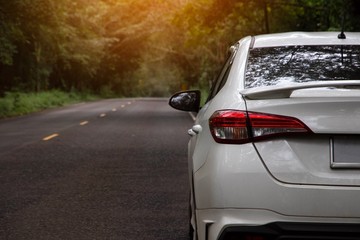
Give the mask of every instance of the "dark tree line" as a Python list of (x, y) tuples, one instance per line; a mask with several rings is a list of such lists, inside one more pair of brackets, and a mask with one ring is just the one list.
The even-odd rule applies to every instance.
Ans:
[(343, 20), (345, 31), (360, 31), (360, 1), (352, 0), (174, 0), (63, 0), (59, 1), (47, 0), (0, 0), (0, 96), (9, 91), (19, 91), (36, 92), (53, 89), (72, 91), (109, 92), (125, 96), (161, 96), (191, 86), (206, 87), (213, 78), (226, 55), (226, 49), (233, 43), (244, 36), (271, 32), (294, 31), (340, 31)]

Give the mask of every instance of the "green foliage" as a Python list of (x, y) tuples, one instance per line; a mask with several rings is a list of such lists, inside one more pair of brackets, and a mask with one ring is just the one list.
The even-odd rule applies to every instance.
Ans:
[(85, 91), (93, 92), (106, 97), (121, 96), (167, 96), (171, 93), (187, 87), (208, 88), (226, 57), (228, 47), (243, 36), (271, 32), (294, 31), (324, 31), (333, 30), (340, 31), (343, 12), (345, 31), (360, 31), (360, 1), (354, 0), (179, 0), (175, 1), (163, 0), (63, 0), (59, 1), (47, 0), (14, 0), (10, 1), (0, 0), (0, 97), (11, 91), (40, 92), (55, 89)]
[(250, 35), (288, 31), (327, 31), (331, 30), (340, 32), (343, 15), (345, 18), (344, 25), (346, 31), (359, 31), (360, 27), (359, 23), (360, 19), (360, 2), (355, 0), (236, 0), (190, 0), (178, 12), (174, 18), (173, 24), (184, 32), (183, 44), (181, 48), (182, 55), (184, 59), (181, 61), (176, 60), (180, 67), (189, 70), (184, 73), (190, 86), (198, 86), (208, 88), (207, 84), (213, 80), (221, 65), (225, 57), (226, 50), (229, 46), (242, 37)]
[(6, 7), (8, 7), (12, 4), (8, 3), (7, 3), (1, 6), (0, 7), (0, 64), (7, 65), (11, 66), (13, 63), (13, 57), (17, 52), (17, 47), (15, 43), (18, 37), (19, 39), (20, 30), (18, 26), (16, 24), (13, 19), (9, 18), (8, 14), (6, 12)]
[(50, 108), (62, 106), (73, 103), (85, 100), (97, 99), (93, 96), (88, 94), (81, 94), (73, 92), (69, 93), (57, 90), (53, 90), (39, 93), (33, 93), (11, 92), (7, 92), (3, 98), (0, 98), (0, 118), (14, 116), (22, 115)]
[(4, 32), (4, 30), (1, 30), (1, 26), (0, 28), (0, 63), (11, 66), (13, 63), (13, 56), (16, 52), (16, 47), (10, 40), (6, 38), (2, 32)]

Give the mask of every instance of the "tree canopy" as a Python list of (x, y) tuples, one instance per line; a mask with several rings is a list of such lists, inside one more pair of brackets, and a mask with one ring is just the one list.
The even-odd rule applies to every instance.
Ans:
[(9, 91), (40, 91), (52, 89), (58, 89), (66, 91), (89, 91), (97, 93), (108, 92), (123, 96), (165, 96), (172, 92), (189, 87), (206, 87), (214, 77), (225, 57), (227, 48), (239, 39), (248, 35), (287, 31), (340, 31), (343, 22), (345, 31), (360, 31), (360, 2), (355, 0), (165, 0), (63, 0), (59, 1), (45, 0), (0, 0), (0, 96)]

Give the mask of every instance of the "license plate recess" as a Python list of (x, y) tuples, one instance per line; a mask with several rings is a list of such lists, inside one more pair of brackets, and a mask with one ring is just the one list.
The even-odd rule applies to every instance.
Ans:
[(331, 168), (347, 168), (349, 169), (360, 168), (360, 136), (354, 135), (352, 136), (336, 136), (330, 138), (330, 148)]

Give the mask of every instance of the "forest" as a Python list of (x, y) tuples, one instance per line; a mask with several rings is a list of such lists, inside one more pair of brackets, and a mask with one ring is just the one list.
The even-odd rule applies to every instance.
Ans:
[(250, 35), (290, 31), (340, 31), (342, 27), (347, 31), (360, 31), (360, 1), (354, 0), (57, 0), (0, 0), (0, 98), (11, 92), (28, 92), (35, 93), (53, 90), (68, 92), (85, 92), (122, 97), (155, 96), (166, 96), (181, 89), (194, 88), (208, 88), (225, 58), (228, 47), (241, 38)]

